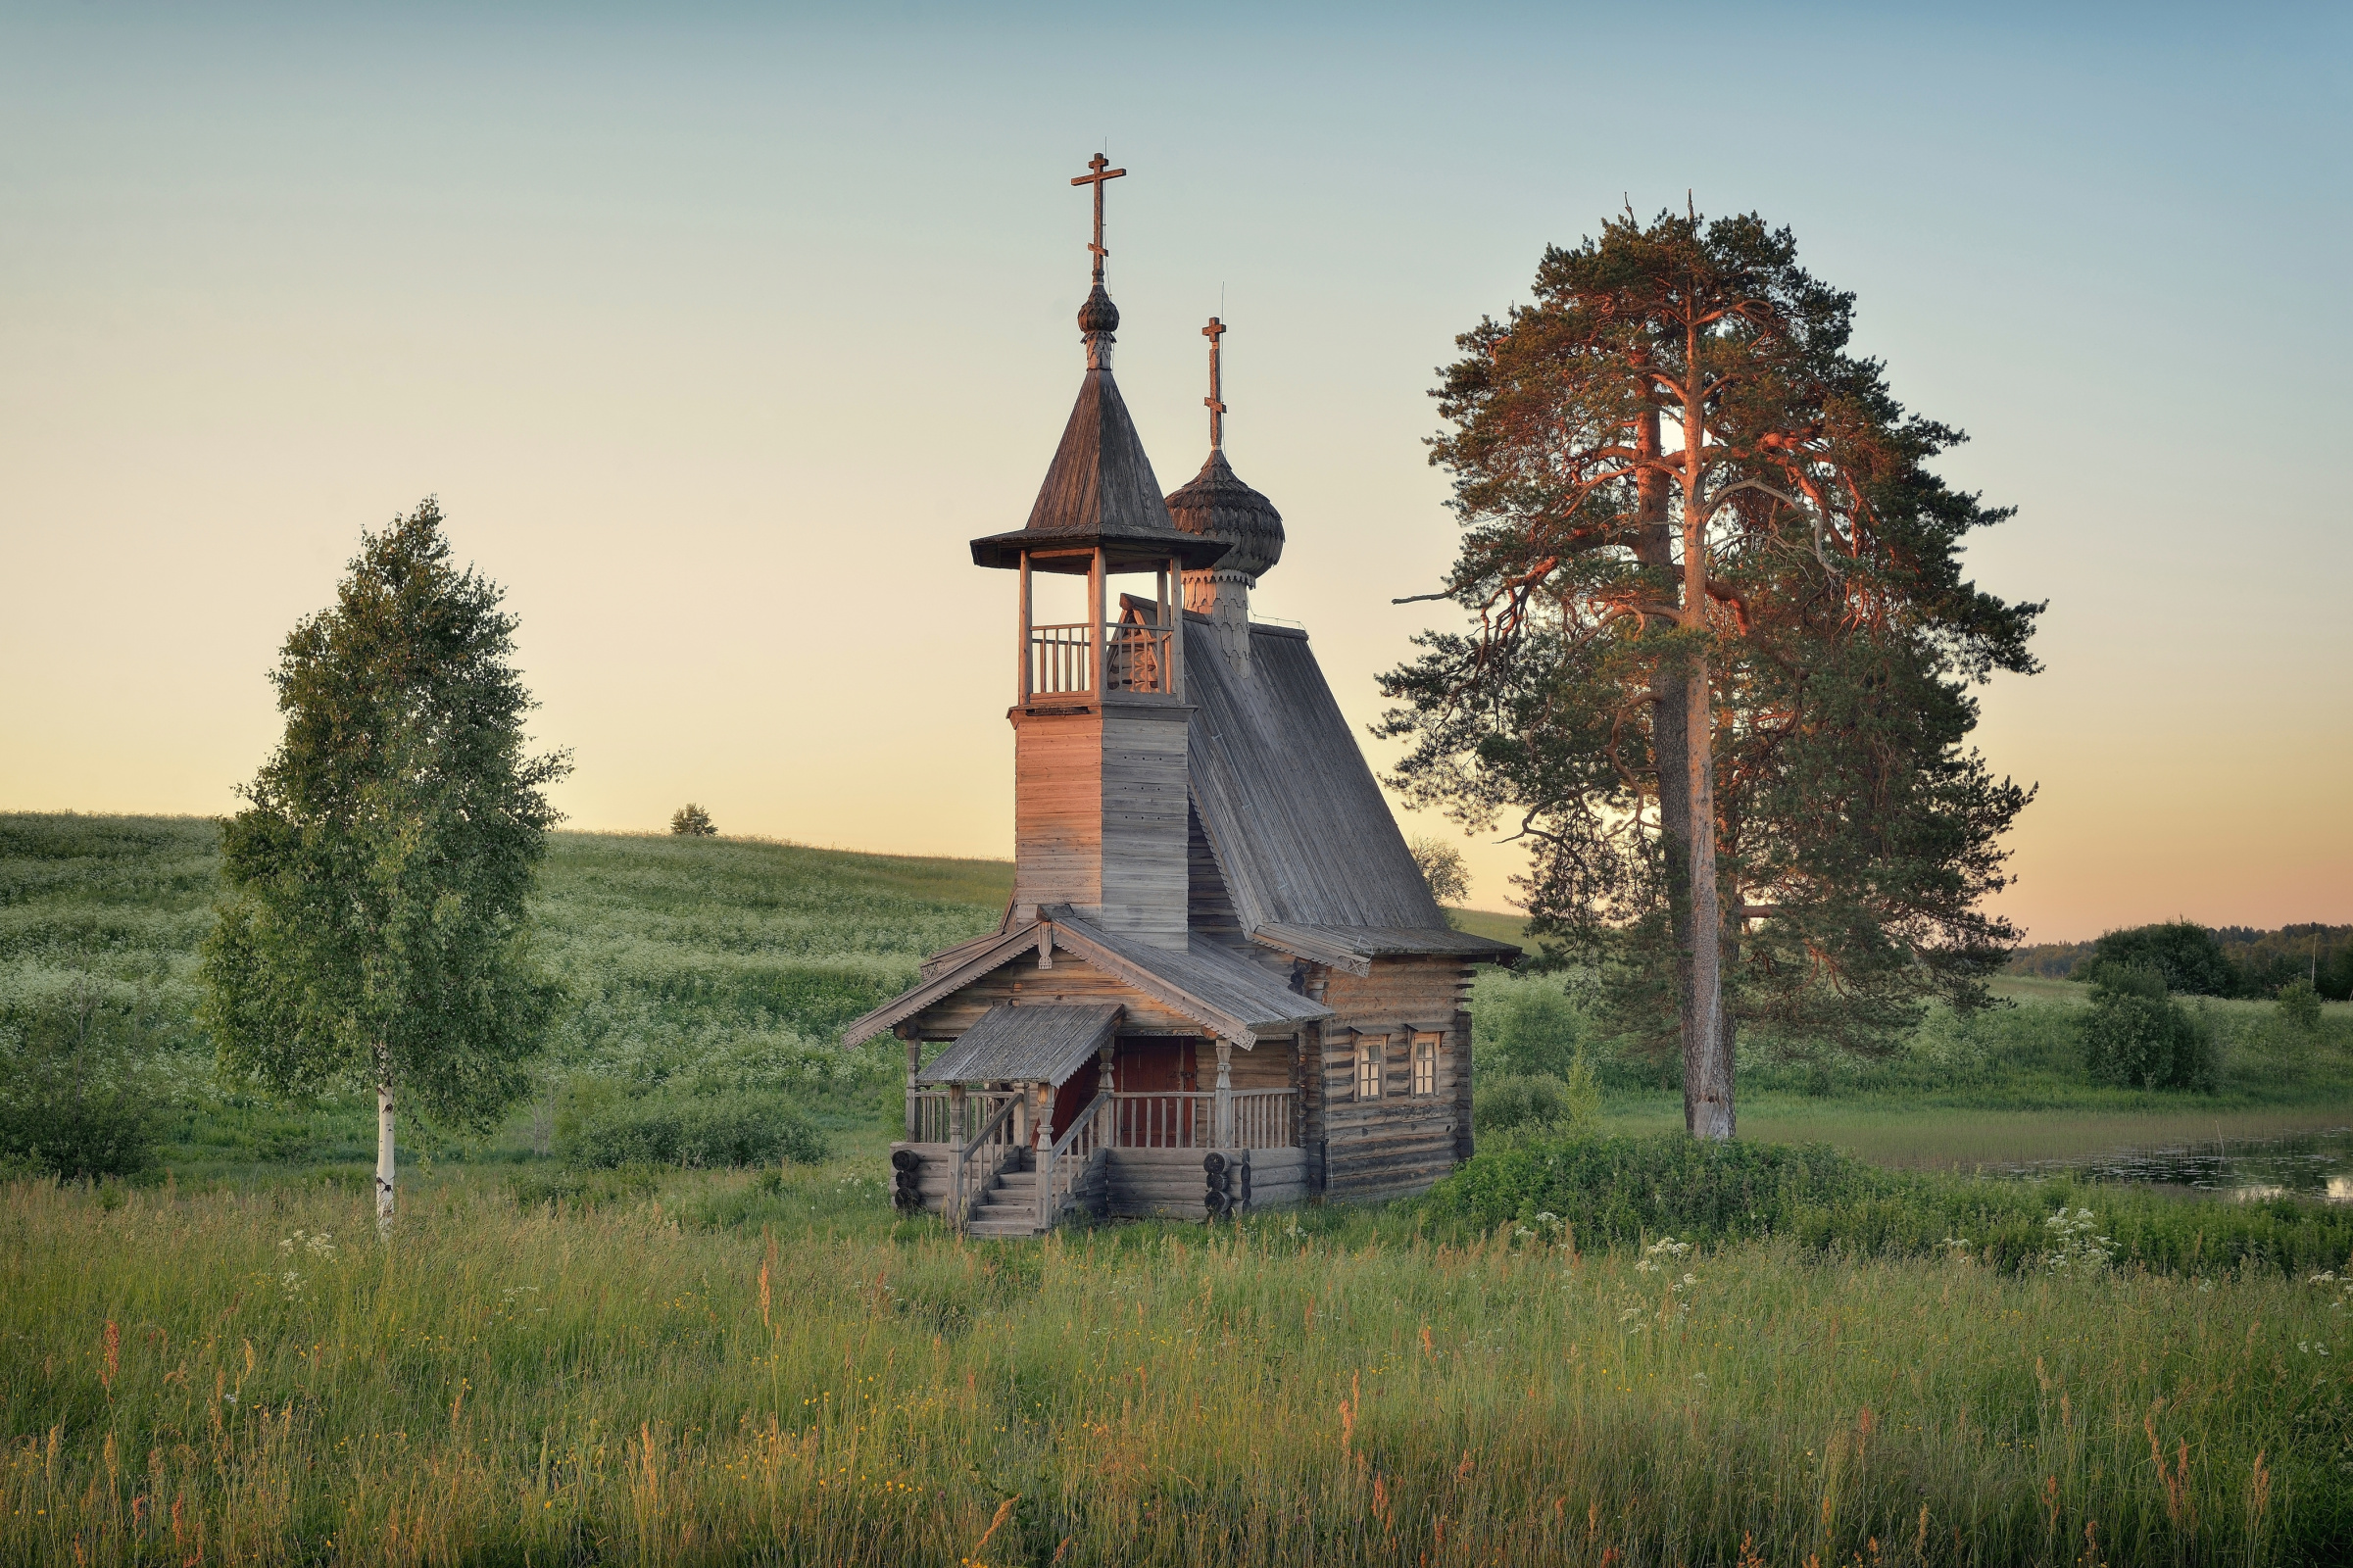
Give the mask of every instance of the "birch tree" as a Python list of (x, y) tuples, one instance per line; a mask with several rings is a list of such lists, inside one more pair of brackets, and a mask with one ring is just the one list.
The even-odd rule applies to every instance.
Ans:
[(1620, 965), (1614, 997), (1623, 1010), (1671, 1016), (1683, 1058), (1688, 1128), (1696, 1137), (1734, 1134), (1733, 1045), (1741, 1014), (1787, 1043), (1812, 1035), (1861, 1050), (1885, 1043), (1933, 992), (1969, 1004), (2015, 934), (1979, 907), (2004, 881), (1998, 837), (2030, 797), (1960, 748), (1977, 714), (1965, 688), (1996, 668), (2032, 671), (2026, 646), (2038, 606), (2003, 604), (1959, 577), (1960, 540), (2007, 515), (1945, 488), (1923, 465), (1962, 436), (1900, 409), (1877, 363), (1848, 353), (1852, 301), (1802, 270), (1791, 236), (1751, 217), (1705, 222), (1692, 214), (1610, 222), (1597, 240), (1544, 255), (1532, 304), (1466, 333), (1436, 396), (1452, 427), (1433, 441), (1433, 462), (1451, 470), (1464, 543), (1446, 592), (1475, 617), (1472, 632), (1424, 636), (1425, 657), (1389, 674), (1386, 734), (1413, 742), (1397, 778), (1410, 796), (1476, 824), (1509, 811), (1536, 848), (1527, 896), (1538, 935), (1647, 961)]
[(557, 993), (532, 960), (526, 901), (555, 813), (542, 790), (569, 770), (566, 755), (527, 756), (521, 720), (534, 704), (510, 662), (515, 625), (496, 585), (452, 564), (437, 504), (429, 500), (380, 533), (366, 533), (333, 607), (301, 620), (286, 639), (272, 679), (286, 723), (282, 741), (243, 794), (248, 806), (223, 824), (222, 868), (228, 891), (202, 953), (203, 1013), (224, 1068), (252, 1072), (280, 1093), (313, 1093), (340, 1083), (374, 1092), (377, 1109), (376, 1209), (381, 1227), (395, 1214), (395, 1106), (404, 1097), (456, 1124), (486, 1127), (524, 1092)]

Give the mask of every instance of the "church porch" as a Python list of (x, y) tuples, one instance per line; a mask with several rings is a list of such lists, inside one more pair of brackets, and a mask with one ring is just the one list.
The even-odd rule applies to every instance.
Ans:
[[(1238, 1209), (1299, 1200), (1306, 1196), (1307, 1166), (1300, 1140), (1298, 1041), (1267, 1042), (1249, 1052), (1212, 1038), (1117, 1032), (1117, 1008), (1032, 1007), (994, 1009), (928, 1067), (910, 1074), (905, 1138), (893, 1146), (895, 1200), (902, 1208), (942, 1213), (974, 1235), (1036, 1235), (1076, 1209), (1100, 1216), (1207, 1218)], [(1032, 1073), (984, 1077), (979, 1069), (1010, 1069), (1014, 1036)]]

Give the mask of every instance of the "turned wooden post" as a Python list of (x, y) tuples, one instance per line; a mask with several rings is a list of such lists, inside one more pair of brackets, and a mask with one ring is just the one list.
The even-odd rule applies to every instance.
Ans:
[(1235, 1140), (1234, 1113), (1231, 1083), (1231, 1042), (1220, 1037), (1216, 1042), (1215, 1116), (1216, 1120), (1216, 1145), (1221, 1148), (1232, 1147)]
[(1038, 1088), (1038, 1109), (1035, 1134), (1036, 1156), (1033, 1163), (1037, 1172), (1040, 1228), (1051, 1225), (1054, 1217), (1052, 1193), (1054, 1154), (1053, 1110), (1056, 1090), (1050, 1084), (1040, 1084)]
[(921, 1041), (912, 1025), (902, 1024), (898, 1031), (906, 1046), (907, 1059), (906, 1121), (906, 1139), (909, 1142), (917, 1141), (919, 1132), (917, 1076), (920, 1069)]
[[(1096, 1138), (1097, 1146), (1106, 1148), (1111, 1146), (1117, 1126), (1115, 1100), (1104, 1098), (1099, 1106)], [(1106, 1042), (1099, 1051), (1099, 1094), (1104, 1097), (1112, 1096), (1115, 1081), (1114, 1066), (1115, 1042)]]

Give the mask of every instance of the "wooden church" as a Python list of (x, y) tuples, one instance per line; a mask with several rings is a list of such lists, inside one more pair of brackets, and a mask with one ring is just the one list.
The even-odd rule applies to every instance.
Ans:
[[(1067, 1213), (1209, 1217), (1251, 1205), (1405, 1195), (1425, 1188), (1471, 1152), (1468, 989), (1475, 963), (1515, 958), (1518, 949), (1448, 928), (1299, 629), (1251, 621), (1249, 592), (1281, 558), (1285, 532), (1274, 505), (1238, 478), (1222, 452), (1218, 319), (1210, 319), (1210, 452), (1194, 479), (1163, 498), (1111, 371), (1118, 314), (1103, 285), (1103, 182), (1123, 175), (1099, 155), (1073, 183), (1094, 187), (1094, 286), (1078, 315), (1087, 362), (1076, 403), (1025, 526), (971, 541), (974, 564), (1016, 574), (1017, 610), (1015, 892), (998, 930), (925, 960), (916, 987), (849, 1026), (848, 1045), (893, 1030), (907, 1045), (906, 1138), (892, 1148), (896, 1199), (984, 1236), (1039, 1235)], [(1049, 622), (1036, 612), (1053, 589), (1067, 601), (1084, 579), (1080, 618)]]

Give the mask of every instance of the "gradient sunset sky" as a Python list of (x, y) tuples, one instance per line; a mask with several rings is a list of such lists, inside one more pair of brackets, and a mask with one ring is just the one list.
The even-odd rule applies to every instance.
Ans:
[[(1995, 768), (2042, 789), (2013, 837), (2019, 884), (2000, 904), (2040, 941), (2179, 914), (2213, 923), (2353, 919), (2348, 317), (2353, 14), (2341, 7), (77, 7), (0, 12), (0, 808), (223, 813), (278, 733), (266, 671), (293, 620), (327, 603), (361, 531), (438, 494), (459, 551), (510, 589), (542, 741), (577, 753), (558, 802), (580, 828), (653, 830), (693, 798), (727, 831), (899, 853), (1009, 854), (1012, 578), (970, 566), (964, 541), (1023, 521), (1079, 383), (1086, 200), (1067, 180), (1100, 146), (1131, 172), (1108, 193), (1120, 383), (1166, 490), (1205, 455), (1203, 319), (1223, 307), (1230, 458), (1285, 513), (1290, 546), (1254, 603), (1306, 625), (1344, 708), (1361, 725), (1380, 711), (1374, 680), (1445, 608), (1389, 602), (1435, 586), (1453, 548), (1427, 392), (1455, 333), (1522, 299), (1545, 243), (1573, 244), (1619, 209), (1754, 210), (1793, 228), (1809, 268), (1859, 296), (1860, 339), (1909, 406), (1972, 433), (1941, 470), (2020, 515), (1971, 548), (1972, 574), (2005, 596), (2049, 600), (2038, 675), (1986, 688), (1980, 741)], [(1467, 843), (1480, 906), (1501, 906), (1521, 854), (1488, 835)]]

